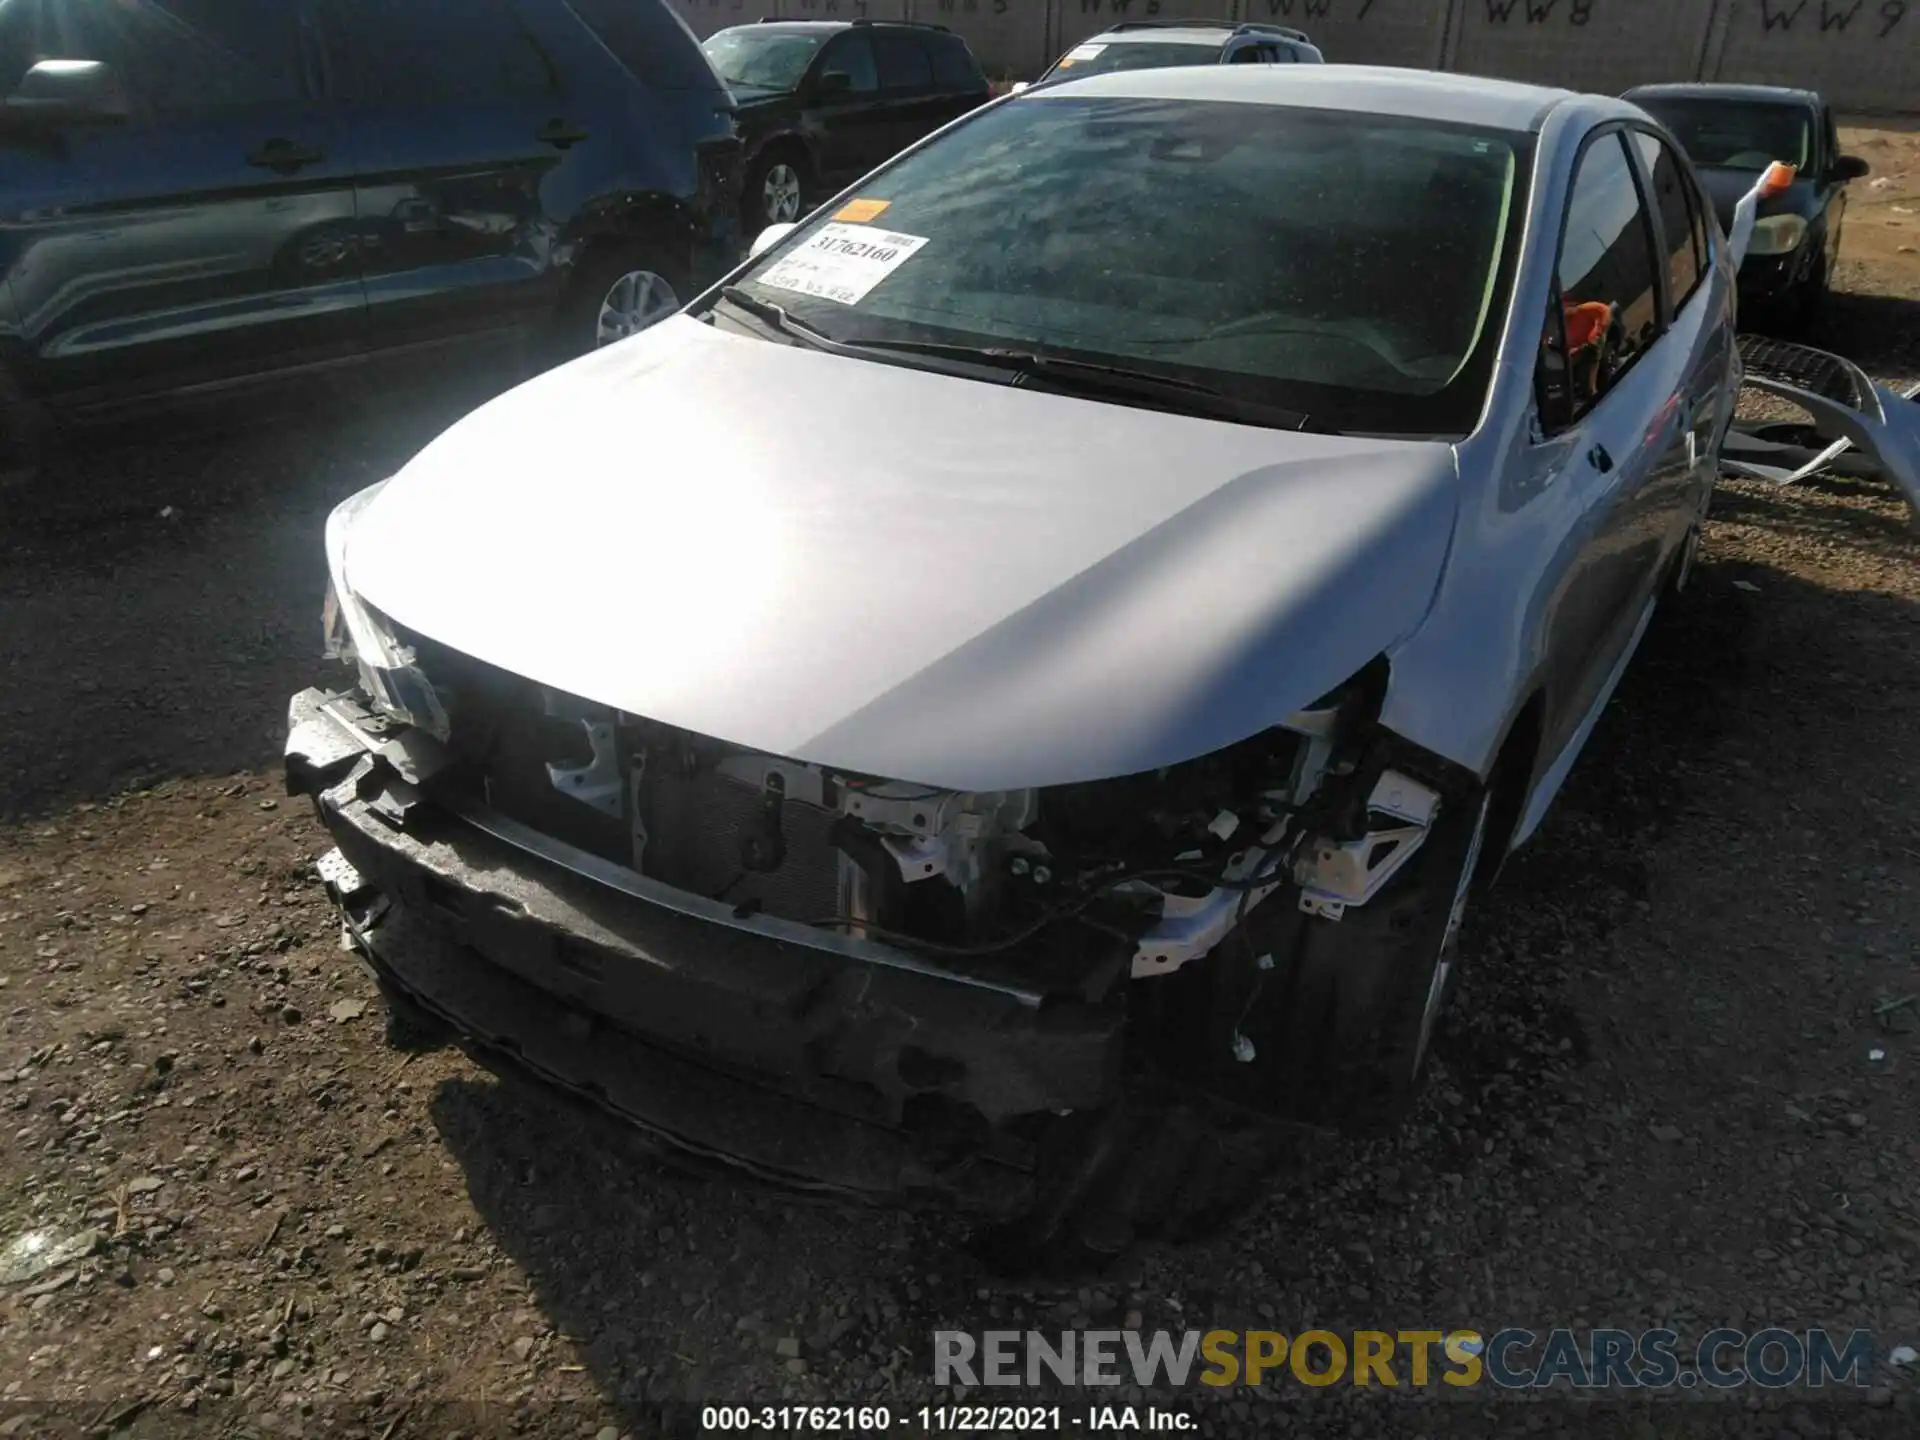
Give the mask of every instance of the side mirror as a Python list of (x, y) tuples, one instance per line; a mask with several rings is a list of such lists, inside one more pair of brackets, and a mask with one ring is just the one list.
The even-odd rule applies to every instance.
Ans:
[(1864, 178), (1871, 173), (1871, 167), (1866, 160), (1858, 156), (1842, 155), (1836, 159), (1831, 169), (1831, 174), (1836, 181), (1845, 182)]
[(749, 259), (756, 258), (769, 249), (776, 245), (795, 229), (797, 222), (781, 222), (769, 226), (760, 231), (751, 244), (749, 251)]
[(88, 60), (45, 60), (34, 65), (23, 77), (17, 89), (0, 104), (0, 113), (13, 125), (33, 126), (84, 121), (123, 121), (131, 114), (127, 97), (114, 72), (104, 62)]
[(830, 98), (850, 94), (853, 88), (851, 76), (848, 72), (837, 70), (822, 72), (815, 85), (815, 96), (822, 98)]

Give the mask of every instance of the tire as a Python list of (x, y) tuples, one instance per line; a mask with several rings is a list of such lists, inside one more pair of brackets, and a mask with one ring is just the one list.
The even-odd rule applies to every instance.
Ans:
[[(1075, 1271), (1097, 1266), (1139, 1237), (1184, 1239), (1213, 1230), (1256, 1197), (1266, 1179), (1303, 1139), (1298, 1125), (1368, 1131), (1400, 1119), (1418, 1090), (1436, 1021), (1452, 991), (1460, 926), (1471, 896), (1494, 867), (1483, 863), (1499, 784), (1450, 798), (1421, 851), (1379, 897), (1334, 922), (1283, 910), (1257, 912), (1238, 948), (1230, 939), (1212, 955), (1212, 983), (1222, 982), (1234, 950), (1289, 956), (1272, 973), (1281, 985), (1212, 992), (1204, 1004), (1252, 1041), (1252, 1061), (1233, 1065), (1222, 1086), (1192, 1077), (1208, 1095), (1196, 1101), (1128, 1099), (1098, 1115), (1059, 1120), (1039, 1148), (1049, 1161), (1024, 1212), (983, 1232), (981, 1248), (989, 1265), (1008, 1271)], [(1226, 1030), (1208, 1032), (1206, 1048), (1223, 1049)]]
[(691, 296), (688, 261), (666, 245), (632, 241), (602, 242), (588, 251), (578, 266), (559, 314), (554, 346), (556, 364), (626, 338), (676, 312)]
[(1807, 273), (1782, 303), (1781, 327), (1792, 337), (1803, 339), (1813, 331), (1824, 309), (1829, 293), (1830, 265), (1823, 245), (1821, 252), (1814, 256)]
[(1447, 801), (1420, 851), (1377, 897), (1334, 921), (1312, 916), (1303, 926), (1267, 1029), (1274, 1059), (1264, 1075), (1275, 1109), (1295, 1120), (1362, 1132), (1376, 1130), (1402, 1118), (1415, 1098), (1430, 1055), (1433, 1030), (1454, 990), (1461, 924), (1483, 873), (1494, 790), (1479, 787)]
[(790, 149), (774, 149), (758, 158), (749, 170), (743, 194), (744, 239), (749, 242), (769, 225), (796, 221), (806, 212), (808, 199), (813, 187), (810, 169), (802, 156)]

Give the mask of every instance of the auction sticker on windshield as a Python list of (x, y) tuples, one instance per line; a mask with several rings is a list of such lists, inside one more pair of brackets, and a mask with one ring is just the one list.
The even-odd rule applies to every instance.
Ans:
[(805, 243), (756, 278), (764, 285), (814, 296), (849, 305), (857, 303), (926, 244), (928, 238), (881, 230), (868, 225), (827, 223)]

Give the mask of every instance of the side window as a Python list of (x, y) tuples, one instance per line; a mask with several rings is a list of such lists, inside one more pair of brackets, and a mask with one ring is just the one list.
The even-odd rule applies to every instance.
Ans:
[(970, 51), (962, 41), (955, 37), (942, 36), (930, 42), (930, 46), (935, 80), (942, 89), (959, 90), (975, 89), (981, 86), (983, 79)]
[(1238, 64), (1249, 63), (1265, 63), (1266, 58), (1262, 51), (1262, 47), (1254, 44), (1247, 44), (1233, 52), (1228, 58), (1228, 63)]
[(156, 110), (176, 113), (298, 101), (306, 96), (297, 6), (290, 3), (260, 5), (241, 0), (152, 0), (136, 5), (38, 5), (0, 2), (0, 93), (10, 93), (31, 66), (46, 59), (84, 59), (104, 62), (114, 69), (132, 97)]
[(1576, 420), (1602, 398), (1657, 337), (1660, 321), (1653, 253), (1648, 220), (1621, 135), (1614, 133), (1594, 139), (1583, 156), (1574, 179), (1562, 236), (1557, 272), (1556, 301), (1546, 319), (1539, 387), (1544, 421), (1552, 428)]
[(644, 83), (668, 89), (712, 89), (717, 82), (691, 29), (667, 0), (565, 0), (568, 7), (632, 76)]
[(879, 86), (873, 52), (865, 33), (847, 33), (830, 42), (819, 63), (819, 74), (839, 71), (849, 75), (852, 93), (864, 95), (878, 92)]
[(881, 89), (892, 92), (923, 92), (933, 88), (933, 71), (926, 49), (918, 35), (906, 31), (885, 29), (873, 32), (872, 43)]
[(1676, 312), (1691, 298), (1702, 273), (1694, 241), (1694, 222), (1686, 191), (1691, 187), (1679, 160), (1670, 148), (1656, 136), (1643, 131), (1634, 131), (1632, 137), (1651, 180), (1652, 200), (1656, 215), (1672, 304)]
[(505, 0), (337, 0), (352, 61), (350, 85), (355, 98), (374, 102), (421, 104), (551, 92), (559, 88), (557, 75), (548, 57)]

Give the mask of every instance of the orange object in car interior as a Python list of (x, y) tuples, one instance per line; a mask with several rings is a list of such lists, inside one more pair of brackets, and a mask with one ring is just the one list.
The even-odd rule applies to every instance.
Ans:
[(1567, 347), (1570, 354), (1597, 342), (1604, 336), (1612, 318), (1611, 307), (1603, 302), (1595, 301), (1563, 306), (1563, 312)]

